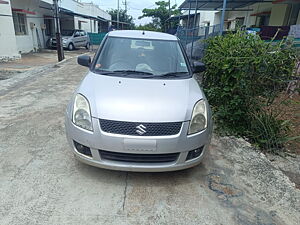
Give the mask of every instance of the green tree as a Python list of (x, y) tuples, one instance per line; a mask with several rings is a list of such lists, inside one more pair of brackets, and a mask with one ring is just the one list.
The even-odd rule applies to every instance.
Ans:
[(170, 12), (169, 9), (169, 2), (167, 1), (159, 1), (154, 3), (158, 6), (156, 8), (152, 9), (150, 9), (144, 8), (142, 12), (144, 14), (138, 18), (140, 19), (146, 17), (151, 17), (153, 22), (154, 26), (159, 27), (162, 31), (166, 31), (167, 27), (167, 19), (172, 15), (178, 15), (181, 13), (180, 12), (177, 8), (176, 10), (177, 5), (172, 5), (174, 6), (170, 7)]
[(139, 30), (143, 30), (148, 31), (146, 30), (151, 31), (160, 31), (160, 29), (157, 25), (152, 22), (147, 24), (136, 26), (135, 29)]
[[(130, 29), (134, 28), (135, 24), (134, 26), (133, 17), (130, 15), (128, 15), (126, 10), (120, 9), (119, 14), (119, 21), (122, 22), (128, 23), (129, 29)], [(117, 21), (117, 17), (118, 11), (117, 9), (111, 9), (107, 11), (112, 17), (112, 20)]]

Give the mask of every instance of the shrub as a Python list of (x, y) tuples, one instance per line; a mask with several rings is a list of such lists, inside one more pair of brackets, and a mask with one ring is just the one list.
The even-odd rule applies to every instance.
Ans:
[[(204, 59), (207, 69), (203, 77), (203, 87), (214, 113), (214, 119), (217, 125), (217, 130), (223, 134), (237, 135), (249, 137), (252, 141), (257, 141), (261, 130), (261, 121), (274, 124), (271, 129), (275, 132), (278, 137), (285, 128), (285, 124), (281, 123), (273, 114), (266, 114), (263, 110), (266, 105), (270, 105), (282, 90), (286, 87), (287, 83), (291, 78), (293, 70), (295, 66), (296, 55), (293, 49), (282, 42), (277, 44), (264, 42), (258, 37), (238, 30), (238, 32), (222, 36), (218, 36), (207, 40), (207, 47)], [(263, 139), (271, 138), (268, 134)], [(262, 147), (262, 143), (257, 144)], [(282, 145), (278, 144), (279, 148)]]
[(268, 152), (275, 152), (279, 149), (283, 148), (285, 143), (290, 139), (289, 137), (290, 125), (289, 121), (280, 119), (275, 115), (271, 112), (261, 111), (260, 113), (254, 114), (251, 121), (249, 131), (248, 129), (249, 134), (247, 135), (252, 142), (262, 149)]

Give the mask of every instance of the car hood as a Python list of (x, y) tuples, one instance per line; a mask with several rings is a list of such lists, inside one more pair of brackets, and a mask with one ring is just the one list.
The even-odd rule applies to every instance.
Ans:
[(82, 94), (88, 99), (90, 104), (92, 117), (111, 120), (145, 122), (168, 122), (185, 121), (190, 120), (193, 108), (196, 102), (205, 96), (194, 78), (176, 80), (148, 79), (139, 79), (100, 75), (90, 72), (83, 80), (76, 92)]

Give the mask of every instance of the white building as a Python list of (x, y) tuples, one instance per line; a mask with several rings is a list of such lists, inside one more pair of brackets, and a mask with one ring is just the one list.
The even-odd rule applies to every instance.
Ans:
[(16, 59), (20, 58), (20, 54), (18, 52), (16, 44), (16, 37), (14, 28), (14, 24), (11, 16), (12, 14), (11, 6), (8, 1), (0, 1), (0, 14), (3, 15), (8, 15), (6, 16), (1, 16), (0, 23), (0, 61), (5, 61), (11, 59)]
[[(273, 2), (265, 2), (255, 3), (243, 8), (240, 8), (241, 11), (227, 11), (225, 15), (224, 30), (232, 30), (236, 29), (241, 26), (251, 27), (272, 26), (288, 26), (293, 25), (300, 24), (300, 0), (273, 0)], [(221, 12), (217, 12), (215, 15), (215, 24), (220, 24)]]
[[(276, 26), (287, 26), (296, 25), (300, 24), (300, 0), (237, 0), (233, 1), (227, 0), (225, 17), (223, 30), (234, 30), (242, 26), (249, 27)], [(184, 0), (184, 2), (178, 7), (182, 10), (187, 10), (194, 11), (196, 7), (201, 13), (204, 10), (217, 10), (214, 14), (214, 19), (209, 20), (214, 22), (209, 25), (217, 25), (221, 23), (221, 10), (223, 6), (223, 0)], [(201, 24), (201, 18), (200, 20), (200, 26)]]
[[(21, 54), (36, 51), (41, 48), (44, 48), (49, 37), (54, 35), (55, 33), (54, 13), (52, 9), (53, 0), (0, 0), (0, 61), (4, 61), (13, 59), (20, 58)], [(92, 3), (83, 3), (73, 0), (61, 0), (59, 3), (60, 8), (61, 30), (79, 29), (83, 29), (88, 32), (97, 33), (102, 31), (106, 31), (111, 19), (110, 15)]]
[[(184, 11), (180, 17), (180, 25), (187, 28), (187, 23), (189, 19), (189, 25), (188, 27), (190, 28), (194, 27), (209, 26), (214, 24), (215, 17), (215, 13), (218, 11), (199, 11), (198, 9), (197, 14), (195, 19), (195, 10), (191, 10), (190, 13), (187, 9), (186, 11)], [(190, 14), (190, 18), (188, 18), (189, 16), (189, 12)], [(195, 20), (195, 25), (194, 23)]]

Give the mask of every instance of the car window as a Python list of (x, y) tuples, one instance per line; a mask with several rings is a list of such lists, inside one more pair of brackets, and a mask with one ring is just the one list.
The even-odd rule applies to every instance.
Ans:
[(74, 35), (74, 37), (76, 37), (80, 36), (80, 32), (78, 31), (76, 31)]
[(86, 32), (85, 31), (81, 31), (80, 34), (82, 36), (86, 36)]
[(62, 36), (72, 36), (74, 32), (74, 30), (62, 30), (61, 32)]
[(124, 70), (148, 72), (154, 75), (160, 75), (168, 73), (189, 73), (188, 67), (179, 44), (178, 41), (154, 40), (133, 39), (127, 38), (108, 37), (95, 63), (95, 70), (103, 71), (113, 71)]

